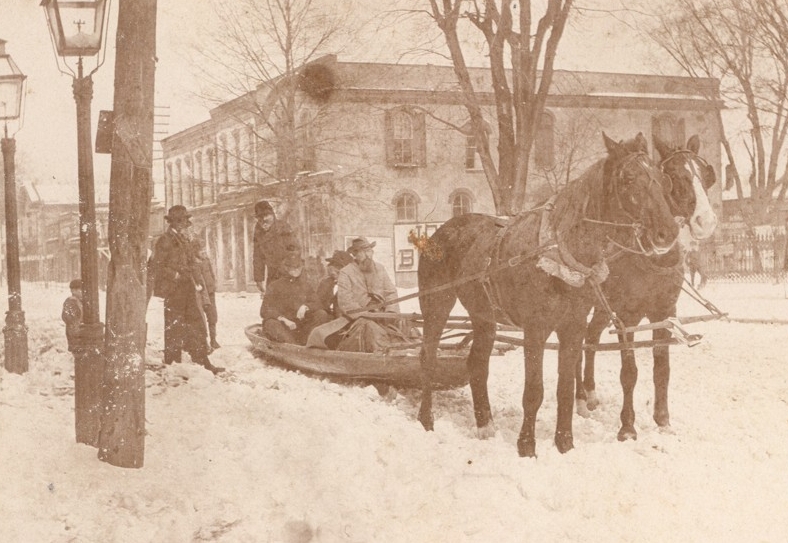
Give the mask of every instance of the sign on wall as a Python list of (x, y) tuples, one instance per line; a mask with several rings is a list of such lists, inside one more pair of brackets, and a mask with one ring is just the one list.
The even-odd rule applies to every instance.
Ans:
[(396, 272), (415, 272), (418, 268), (418, 251), (414, 245), (409, 241), (409, 237), (412, 231), (418, 237), (429, 237), (441, 226), (442, 222), (432, 222), (430, 223), (421, 223), (399, 224), (394, 224), (394, 268)]

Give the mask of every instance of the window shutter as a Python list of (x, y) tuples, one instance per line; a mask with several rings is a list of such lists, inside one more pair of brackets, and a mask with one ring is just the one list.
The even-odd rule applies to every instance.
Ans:
[(413, 160), (414, 164), (421, 167), (425, 167), (427, 164), (426, 149), (426, 129), (425, 114), (422, 112), (416, 112), (412, 115), (413, 123), (413, 151), (414, 155)]
[(386, 164), (393, 167), (395, 162), (394, 157), (393, 127), (392, 111), (387, 109), (384, 113), (384, 140)]

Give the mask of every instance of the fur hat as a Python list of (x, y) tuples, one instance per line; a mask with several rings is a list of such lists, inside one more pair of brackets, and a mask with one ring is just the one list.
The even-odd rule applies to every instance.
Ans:
[(82, 289), (82, 280), (80, 279), (73, 279), (69, 284), (69, 288), (73, 290), (74, 289)]
[(370, 249), (374, 248), (376, 244), (374, 241), (370, 243), (364, 236), (353, 239), (350, 246), (347, 250), (350, 255), (354, 255), (358, 252), (363, 250)]
[(191, 214), (187, 210), (185, 206), (181, 205), (175, 205), (169, 208), (167, 215), (163, 218), (171, 223), (174, 221), (182, 219), (187, 219), (191, 218)]
[(353, 261), (352, 256), (347, 252), (338, 250), (333, 252), (332, 256), (326, 259), (329, 265), (333, 266), (340, 269), (349, 264)]
[(273, 208), (269, 202), (264, 200), (261, 200), (255, 204), (255, 216), (262, 217), (268, 214), (274, 214)]

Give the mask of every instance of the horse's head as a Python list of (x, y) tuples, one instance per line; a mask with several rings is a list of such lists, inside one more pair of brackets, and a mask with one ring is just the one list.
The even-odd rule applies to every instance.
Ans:
[(603, 133), (603, 138), (608, 151), (608, 156), (604, 163), (605, 192), (608, 221), (615, 223), (611, 238), (624, 247), (631, 246), (632, 235), (626, 232), (627, 226), (631, 226), (634, 233), (635, 246), (629, 248), (647, 254), (665, 254), (671, 249), (678, 236), (678, 226), (663, 194), (663, 176), (650, 159), (645, 138), (641, 132), (631, 141), (617, 143)]
[(709, 238), (717, 227), (717, 218), (707, 196), (707, 191), (716, 181), (714, 169), (702, 158), (697, 154), (700, 146), (698, 135), (693, 135), (688, 141), (685, 148), (669, 146), (655, 136), (654, 145), (661, 159), (660, 166), (662, 171), (667, 177), (668, 181), (665, 185), (666, 198), (673, 214), (683, 223), (688, 224), (691, 236), (697, 240)]

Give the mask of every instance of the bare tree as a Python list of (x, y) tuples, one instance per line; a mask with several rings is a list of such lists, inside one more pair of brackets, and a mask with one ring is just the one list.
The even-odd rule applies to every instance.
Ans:
[[(226, 109), (232, 120), (246, 129), (242, 137), (220, 141), (217, 152), (235, 165), (237, 184), (265, 184), (274, 181), (286, 182), (295, 180), (302, 172), (313, 170), (317, 130), (322, 112), (320, 106), (330, 95), (333, 89), (333, 74), (316, 62), (321, 56), (338, 51), (350, 33), (347, 23), (350, 15), (347, 7), (317, 0), (238, 0), (234, 2), (212, 1), (215, 18), (207, 32), (211, 46), (194, 48), (193, 64), (199, 69), (204, 86), (199, 96), (211, 105), (230, 104)], [(298, 96), (306, 96), (308, 100), (300, 100)]]
[[(501, 0), (424, 0), (424, 9), (405, 8), (400, 13), (421, 16), (426, 14), (440, 30), (461, 89), (482, 164), (497, 212), (503, 214), (516, 214), (524, 206), (532, 148), (552, 80), (554, 62), (558, 46), (573, 4), (573, 0), (547, 0), (540, 16), (531, 1)], [(467, 56), (476, 56), (475, 41), (465, 39), (469, 32), (481, 37), (489, 63), (498, 134), (497, 161), (490, 150), (483, 113), (485, 89), (475, 88), (469, 70)]]
[[(750, 226), (772, 222), (776, 219), (777, 204), (784, 199), (788, 183), (788, 171), (781, 155), (784, 151), (788, 128), (788, 5), (783, 0), (675, 0), (670, 9), (661, 9), (658, 25), (651, 34), (656, 43), (671, 55), (684, 72), (693, 77), (713, 77), (721, 79), (721, 97), (745, 110), (748, 126), (743, 138), (749, 157), (750, 174), (747, 181), (749, 200), (739, 174), (742, 169), (738, 164), (728, 136), (724, 134), (723, 141), (739, 200), (744, 221)], [(781, 163), (783, 168), (782, 173), (777, 170)]]

